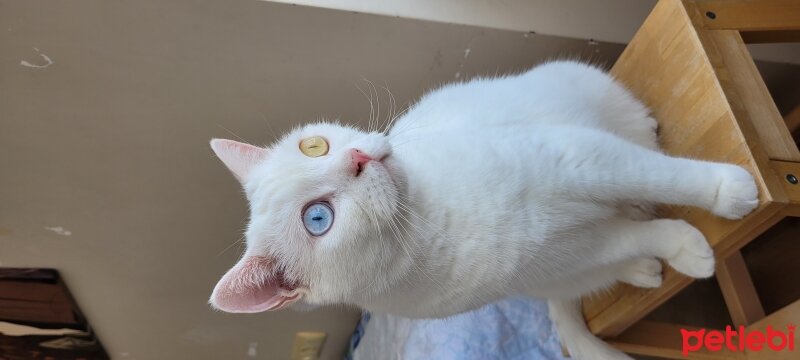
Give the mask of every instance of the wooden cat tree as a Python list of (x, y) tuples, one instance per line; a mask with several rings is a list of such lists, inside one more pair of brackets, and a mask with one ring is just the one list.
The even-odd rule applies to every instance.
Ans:
[[(760, 207), (741, 221), (728, 221), (697, 209), (680, 207), (663, 209), (665, 216), (685, 219), (703, 232), (714, 249), (718, 260), (717, 278), (734, 325), (745, 325), (749, 329), (764, 329), (768, 325), (784, 328), (789, 322), (800, 325), (800, 300), (772, 314), (765, 314), (739, 249), (787, 216), (800, 217), (800, 154), (789, 128), (800, 126), (800, 114), (781, 117), (745, 45), (749, 42), (775, 42), (800, 41), (800, 0), (660, 0), (612, 69), (612, 73), (650, 107), (660, 124), (660, 139), (665, 152), (681, 156), (739, 164), (750, 170), (756, 177), (760, 190)], [(584, 299), (584, 314), (590, 329), (614, 346), (628, 353), (682, 359), (680, 325), (639, 320), (689, 285), (693, 280), (665, 268), (663, 285), (655, 289), (641, 289), (621, 284), (607, 294)], [(792, 352), (698, 352), (692, 357), (707, 359), (800, 359), (800, 348)], [(800, 335), (794, 340), (800, 347)], [(800, 274), (800, 267), (791, 270)]]

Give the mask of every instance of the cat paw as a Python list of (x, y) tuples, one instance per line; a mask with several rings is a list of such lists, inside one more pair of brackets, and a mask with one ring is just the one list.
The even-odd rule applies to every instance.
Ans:
[(752, 175), (747, 171), (739, 166), (725, 165), (721, 174), (722, 179), (717, 190), (717, 194), (714, 205), (711, 210), (715, 215), (734, 220), (740, 219), (749, 213), (758, 206), (758, 188)]
[(652, 117), (646, 117), (638, 120), (634, 123), (626, 127), (625, 133), (622, 134), (623, 137), (639, 145), (652, 150), (659, 150), (659, 145), (658, 138), (659, 126), (658, 122)]
[(641, 258), (637, 259), (631, 260), (622, 265), (619, 281), (635, 286), (643, 288), (655, 288), (660, 286), (662, 282), (662, 266), (659, 260), (652, 258)]
[(691, 225), (679, 219), (676, 223), (682, 223), (679, 229), (674, 234), (681, 239), (681, 246), (674, 255), (666, 259), (669, 265), (682, 274), (695, 278), (708, 278), (714, 274), (715, 264), (714, 253), (703, 234)]

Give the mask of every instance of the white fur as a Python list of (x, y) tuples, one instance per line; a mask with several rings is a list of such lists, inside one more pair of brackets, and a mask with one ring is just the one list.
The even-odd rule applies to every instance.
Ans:
[[(552, 317), (574, 359), (620, 359), (628, 357), (595, 338), (587, 331), (575, 299), (620, 281), (643, 287), (657, 287), (661, 281), (659, 258), (686, 275), (703, 278), (713, 275), (714, 255), (702, 234), (683, 220), (649, 219), (647, 208), (652, 203), (696, 206), (733, 220), (744, 216), (757, 205), (757, 188), (751, 175), (738, 166), (670, 157), (657, 150), (656, 122), (645, 107), (606, 74), (584, 63), (552, 62), (516, 76), (481, 79), (449, 85), (430, 93), (399, 119), (386, 136), (326, 123), (310, 125), (294, 131), (268, 150), (268, 156), (242, 180), (253, 212), (247, 234), (247, 254), (273, 256), (285, 270), (286, 277), (309, 288), (302, 301), (308, 304), (353, 304), (369, 310), (419, 318), (443, 317), (470, 310), (504, 297), (521, 294), (550, 299)], [(332, 230), (315, 239), (305, 231), (299, 218), (304, 204), (319, 198), (329, 199), (336, 213)], [(317, 158), (305, 157), (296, 146), (302, 138), (316, 135), (325, 137), (331, 145), (329, 155)], [(357, 148), (382, 162), (371, 162), (358, 177), (346, 169), (350, 148)]]

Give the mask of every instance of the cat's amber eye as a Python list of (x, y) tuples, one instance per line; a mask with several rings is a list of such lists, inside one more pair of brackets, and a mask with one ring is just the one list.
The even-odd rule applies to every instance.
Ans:
[(317, 157), (322, 156), (328, 154), (329, 146), (327, 142), (323, 137), (319, 136), (314, 136), (301, 140), (299, 147), (301, 151), (304, 155), (310, 157)]

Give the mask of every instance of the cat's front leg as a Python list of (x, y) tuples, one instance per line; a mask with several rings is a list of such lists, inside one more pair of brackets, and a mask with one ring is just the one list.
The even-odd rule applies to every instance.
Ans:
[(570, 132), (570, 136), (575, 142), (569, 150), (573, 155), (565, 165), (574, 167), (563, 170), (569, 175), (565, 181), (575, 186), (575, 193), (593, 199), (628, 202), (646, 201), (699, 207), (710, 211), (716, 215), (730, 219), (739, 219), (751, 212), (758, 204), (758, 190), (753, 176), (743, 168), (735, 165), (673, 157), (641, 147), (611, 134), (590, 129), (581, 129)]
[(663, 259), (677, 271), (694, 278), (706, 278), (713, 275), (715, 263), (713, 251), (701, 232), (683, 220), (661, 219), (645, 221), (638, 221), (621, 218), (615, 218), (605, 223), (597, 225), (592, 233), (592, 238), (584, 240), (591, 242), (592, 254), (586, 261), (594, 263), (596, 267), (607, 267), (615, 271), (617, 280), (643, 287), (656, 287), (660, 281), (655, 275), (660, 270), (653, 261), (653, 257)]

